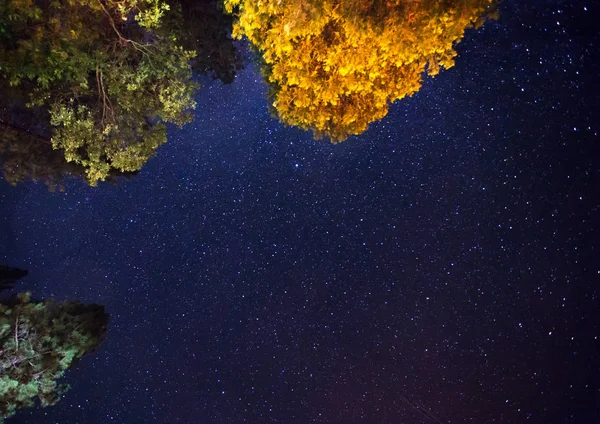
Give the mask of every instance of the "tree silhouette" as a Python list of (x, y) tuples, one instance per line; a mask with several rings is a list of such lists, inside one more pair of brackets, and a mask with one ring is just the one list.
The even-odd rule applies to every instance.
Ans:
[(47, 185), (51, 191), (63, 188), (64, 179), (69, 176), (78, 177), (85, 177), (85, 168), (72, 162), (67, 162), (62, 151), (53, 149), (50, 139), (37, 136), (19, 128), (12, 127), (8, 124), (0, 123), (0, 164), (4, 178), (9, 184), (14, 185), (25, 180), (41, 181)]
[(434, 76), (443, 68), (452, 68), (456, 54), (454, 47), (462, 38), (467, 28), (480, 26), (486, 19), (495, 16), (494, 0), (361, 0), (353, 1), (331, 0), (225, 0), (226, 11), (237, 16), (233, 34), (239, 38), (245, 35), (262, 56), (264, 78), (269, 86), (273, 110), (284, 123), (313, 131), (316, 137), (328, 137), (334, 142), (342, 141), (350, 135), (363, 133), (370, 123), (387, 115), (388, 104), (420, 90), (423, 74)]
[(243, 68), (242, 58), (231, 37), (233, 18), (224, 12), (216, 0), (180, 0), (182, 15), (180, 21), (183, 46), (187, 49), (195, 51), (196, 54), (191, 63), (192, 69), (198, 73), (212, 76), (213, 78), (221, 80), (225, 85), (233, 82), (237, 72)]
[(10, 289), (14, 286), (15, 282), (23, 278), (28, 274), (27, 270), (11, 267), (3, 265), (0, 265), (0, 291)]

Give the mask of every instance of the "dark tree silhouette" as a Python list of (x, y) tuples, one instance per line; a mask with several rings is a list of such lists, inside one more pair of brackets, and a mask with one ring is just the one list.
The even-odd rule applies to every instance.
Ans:
[(231, 36), (231, 30), (234, 19), (221, 8), (221, 3), (214, 0), (180, 0), (182, 13), (181, 30), (183, 37), (184, 47), (195, 51), (196, 55), (192, 60), (192, 69), (198, 73), (212, 76), (226, 84), (233, 82), (237, 72), (243, 68), (243, 62), (242, 57)]
[(11, 267), (4, 265), (0, 265), (0, 291), (13, 288), (15, 282), (23, 278), (28, 274), (27, 270)]

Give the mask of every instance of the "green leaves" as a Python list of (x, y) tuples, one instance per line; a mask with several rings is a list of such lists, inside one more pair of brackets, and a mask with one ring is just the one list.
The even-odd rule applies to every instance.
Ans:
[[(25, 81), (35, 86), (30, 104), (48, 107), (53, 128), (52, 147), (63, 152), (66, 161), (85, 168), (87, 181), (92, 185), (107, 178), (115, 171), (137, 171), (166, 139), (165, 123), (169, 122), (181, 125), (191, 120), (190, 111), (196, 107), (193, 98), (197, 86), (193, 81), (189, 62), (195, 53), (178, 46), (176, 34), (161, 25), (170, 8), (163, 0), (86, 1), (53, 2), (42, 14), (23, 7), (22, 0), (5, 0), (8, 8), (23, 25), (14, 25), (12, 31), (19, 43), (0, 47), (0, 63), (8, 63), (0, 72), (16, 86)], [(135, 20), (123, 20), (130, 14), (135, 15)]]
[(0, 305), (0, 384), (0, 423), (6, 418), (15, 414), (18, 409), (34, 406), (34, 399), (39, 398), (41, 405), (46, 406), (56, 403), (68, 387), (56, 382), (74, 362), (85, 354), (99, 345), (105, 334), (108, 317), (103, 308), (97, 305), (85, 305), (75, 302), (56, 303), (52, 301), (40, 302), (32, 302), (29, 293), (17, 295), (10, 307), (6, 305)]
[(138, 22), (141, 27), (148, 28), (154, 28), (159, 26), (162, 17), (164, 13), (170, 9), (169, 5), (158, 0), (145, 0), (146, 6), (137, 14), (135, 18)]

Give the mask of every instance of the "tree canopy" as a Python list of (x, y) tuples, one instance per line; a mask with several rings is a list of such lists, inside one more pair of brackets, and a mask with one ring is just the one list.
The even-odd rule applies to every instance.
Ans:
[(0, 165), (4, 180), (13, 186), (25, 180), (39, 181), (45, 183), (52, 192), (57, 188), (62, 189), (64, 177), (73, 176), (86, 178), (85, 167), (66, 161), (62, 152), (53, 149), (50, 140), (33, 134), (22, 129), (13, 127), (7, 124), (0, 123)]
[[(3, 95), (0, 99), (0, 167), (4, 180), (12, 185), (28, 180), (43, 182), (51, 191), (64, 189), (64, 184), (69, 177), (86, 179), (86, 168), (73, 162), (67, 162), (64, 156), (64, 151), (53, 148), (51, 140), (52, 127), (50, 125), (47, 108), (41, 107), (27, 107), (28, 91), (25, 84), (15, 87), (9, 86), (6, 81), (0, 80), (0, 91)], [(137, 172), (125, 172), (112, 168), (107, 180), (111, 182), (117, 181), (117, 177), (133, 175)]]
[(66, 384), (58, 382), (66, 370), (85, 354), (96, 348), (102, 341), (106, 331), (108, 316), (101, 305), (85, 305), (73, 301), (57, 302), (52, 301), (38, 302), (32, 301), (28, 292), (14, 296), (8, 304), (0, 304), (0, 423), (20, 409), (34, 406), (37, 398), (42, 407), (52, 405), (59, 401), (60, 397), (68, 388)]
[(316, 137), (326, 136), (335, 142), (344, 140), (350, 135), (363, 133), (370, 123), (386, 116), (390, 102), (412, 95), (420, 89), (423, 74), (434, 76), (443, 68), (452, 68), (456, 54), (454, 47), (463, 37), (466, 28), (479, 26), (488, 18), (494, 16), (494, 0), (359, 0), (355, 1), (327, 0), (225, 0), (225, 10), (238, 16), (232, 33), (237, 37), (246, 36), (262, 56), (264, 76), (269, 86), (273, 109), (284, 123), (313, 131)]
[[(192, 78), (192, 71), (211, 75), (227, 83), (232, 82), (237, 70), (242, 68), (241, 57), (230, 36), (232, 18), (219, 9), (215, 0), (0, 0), (0, 88), (10, 82), (12, 95), (16, 87), (29, 93), (28, 105), (44, 112), (35, 117), (39, 131), (30, 131), (3, 118), (0, 107), (0, 123), (4, 124), (0, 136), (0, 152), (5, 178), (13, 184), (27, 178), (42, 180), (50, 187), (59, 186), (56, 182), (66, 175), (84, 176), (91, 185), (118, 175), (130, 175), (138, 171), (159, 146), (166, 141), (166, 123), (181, 125), (190, 121), (195, 104), (193, 95), (197, 85)], [(14, 108), (10, 96), (1, 100), (5, 111)]]
[(174, 30), (160, 23), (171, 7), (160, 0), (54, 0), (0, 0), (0, 76), (9, 80), (12, 85), (29, 84), (33, 86), (31, 104), (48, 107), (50, 123), (53, 127), (52, 145), (63, 152), (66, 160), (84, 167), (88, 182), (93, 185), (109, 176), (112, 170), (138, 171), (159, 145), (166, 141), (166, 123), (183, 124), (191, 119), (191, 111), (195, 106), (193, 96), (196, 85), (193, 81), (189, 62), (194, 53), (181, 47)]

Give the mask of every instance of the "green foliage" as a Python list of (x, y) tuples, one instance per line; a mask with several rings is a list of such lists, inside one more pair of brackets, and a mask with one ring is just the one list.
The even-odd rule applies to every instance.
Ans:
[(16, 127), (4, 134), (0, 131), (0, 159), (6, 180), (13, 184), (28, 178), (44, 181), (50, 188), (59, 187), (63, 175), (83, 176), (92, 185), (120, 174), (136, 173), (166, 139), (166, 123), (182, 125), (191, 120), (191, 112), (195, 105), (193, 97), (197, 85), (192, 81), (192, 70), (212, 75), (226, 83), (232, 82), (242, 62), (230, 36), (232, 18), (219, 9), (214, 0), (26, 0), (0, 0), (0, 92), (17, 89), (27, 92), (27, 100), (21, 103), (44, 111), (43, 117), (34, 119), (35, 134), (44, 134), (41, 138), (19, 130), (33, 125), (16, 125), (1, 112), (14, 108), (9, 95), (0, 99), (0, 124)]
[(73, 363), (100, 344), (105, 334), (108, 317), (103, 307), (96, 305), (86, 305), (69, 301), (58, 303), (52, 301), (40, 302), (31, 301), (29, 292), (17, 295), (9, 304), (0, 305), (0, 421), (15, 414), (18, 409), (34, 406), (36, 397), (43, 407), (55, 404), (69, 387), (65, 384), (57, 381)]
[(87, 180), (92, 185), (107, 178), (115, 170), (126, 172), (139, 170), (158, 147), (166, 141), (165, 123), (181, 125), (191, 120), (191, 111), (195, 106), (193, 95), (197, 86), (192, 80), (190, 62), (195, 53), (180, 46), (175, 29), (162, 23), (170, 8), (163, 0), (55, 0), (41, 8), (42, 0), (0, 0), (0, 26), (3, 30), (3, 42), (0, 47), (0, 75), (15, 85), (30, 83), (34, 85), (30, 105), (46, 106), (50, 112), (50, 120), (55, 129), (52, 136), (52, 147), (64, 151), (66, 160), (85, 168)]
[(159, 26), (164, 13), (170, 9), (169, 5), (165, 4), (158, 0), (145, 0), (147, 7), (141, 10), (136, 14), (135, 18), (141, 27), (148, 28), (154, 28)]

